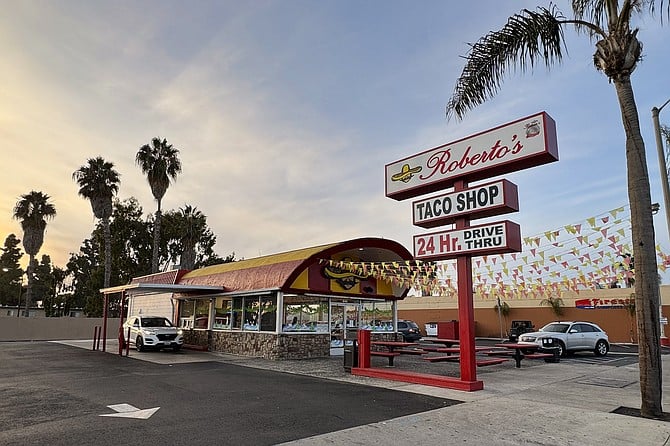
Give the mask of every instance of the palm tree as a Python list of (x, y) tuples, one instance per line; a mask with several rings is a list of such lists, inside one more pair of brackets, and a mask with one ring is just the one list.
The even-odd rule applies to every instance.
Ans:
[(206, 216), (195, 207), (186, 204), (180, 211), (181, 222), (180, 229), (181, 235), (180, 240), (182, 247), (182, 251), (180, 264), (180, 268), (185, 269), (193, 269), (195, 265), (196, 257), (195, 247), (207, 230)]
[(56, 215), (56, 209), (54, 205), (49, 202), (50, 196), (38, 191), (31, 191), (30, 193), (22, 195), (13, 210), (13, 218), (20, 221), (24, 233), (23, 242), (24, 251), (29, 254), (29, 263), (26, 271), (28, 279), (27, 287), (25, 298), (26, 317), (29, 317), (29, 310), (32, 303), (32, 293), (34, 278), (34, 269), (37, 263), (35, 257), (39, 251), (43, 243), (47, 220), (54, 218)]
[(161, 140), (158, 136), (152, 139), (150, 146), (149, 144), (142, 145), (136, 155), (136, 163), (147, 176), (153, 195), (157, 202), (157, 209), (155, 216), (152, 261), (152, 272), (158, 272), (159, 249), (161, 214), (161, 202), (170, 184), (170, 180), (175, 180), (177, 176), (181, 171), (181, 163), (178, 157), (179, 151), (169, 144), (166, 139)]
[(84, 198), (90, 200), (91, 205), (94, 216), (100, 220), (103, 227), (104, 249), (104, 288), (110, 287), (111, 264), (111, 242), (110, 219), (112, 212), (112, 200), (114, 195), (118, 192), (120, 179), (118, 172), (114, 170), (114, 164), (106, 161), (101, 157), (87, 159), (87, 164), (82, 166), (72, 174), (72, 178), (76, 181), (80, 188), (78, 194)]
[(564, 313), (563, 309), (564, 305), (564, 300), (560, 297), (556, 297), (550, 296), (540, 301), (540, 306), (547, 306), (551, 307), (552, 311), (557, 317), (561, 317)]
[[(509, 18), (505, 26), (500, 31), (492, 31), (471, 46), (462, 74), (457, 81), (454, 93), (446, 106), (447, 118), (454, 114), (461, 119), (467, 111), (495, 96), (506, 72), (516, 66), (521, 72), (542, 62), (548, 67), (560, 62), (565, 41), (563, 31), (568, 26), (574, 26), (577, 32), (587, 34), (595, 44), (594, 64), (596, 69), (602, 71), (614, 85), (620, 107), (626, 138), (625, 148), (627, 161), (628, 191), (631, 212), (635, 267), (635, 288), (639, 341), (639, 354), (642, 415), (648, 417), (660, 416), (662, 412), (661, 401), (662, 382), (660, 344), (659, 306), (660, 298), (655, 250), (655, 239), (651, 208), (651, 196), (644, 144), (639, 125), (639, 119), (630, 77), (641, 58), (642, 45), (637, 38), (638, 29), (631, 29), (631, 19), (647, 8), (652, 15), (656, 12), (654, 0), (572, 0), (573, 19), (568, 19), (554, 6), (547, 8), (539, 7), (534, 11), (525, 9)], [(670, 18), (670, 3), (666, 2), (667, 14)], [(665, 8), (662, 0), (659, 7)]]

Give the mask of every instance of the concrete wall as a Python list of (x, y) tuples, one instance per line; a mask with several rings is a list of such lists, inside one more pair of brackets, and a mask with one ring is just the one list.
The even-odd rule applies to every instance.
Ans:
[[(28, 318), (22, 317), (5, 317), (0, 319), (0, 341), (31, 341), (62, 340), (93, 339), (95, 326), (103, 327), (103, 318), (82, 318), (64, 317), (60, 318), (32, 317)], [(120, 319), (116, 318), (107, 320), (107, 338), (117, 338)]]
[[(531, 320), (537, 329), (548, 323), (557, 320), (583, 320), (596, 323), (608, 333), (610, 341), (624, 343), (631, 342), (636, 343), (636, 319), (625, 308), (582, 309), (575, 307), (575, 301), (583, 299), (597, 299), (603, 301), (609, 299), (628, 299), (634, 290), (630, 288), (617, 288), (588, 291), (577, 293), (564, 293), (561, 297), (564, 303), (564, 312), (562, 316), (555, 315), (550, 307), (540, 305), (541, 299), (504, 299), (510, 307), (510, 314), (502, 320), (503, 335), (507, 336), (512, 320)], [(457, 298), (435, 297), (411, 297), (398, 302), (398, 318), (416, 321), (425, 335), (424, 323), (433, 322), (459, 320)], [(492, 299), (474, 299), (475, 336), (484, 337), (501, 337), (501, 328), (498, 313), (495, 309), (496, 301)], [(670, 316), (670, 286), (664, 285), (661, 289), (662, 315), (666, 317)], [(666, 325), (665, 336), (669, 335), (670, 331)]]

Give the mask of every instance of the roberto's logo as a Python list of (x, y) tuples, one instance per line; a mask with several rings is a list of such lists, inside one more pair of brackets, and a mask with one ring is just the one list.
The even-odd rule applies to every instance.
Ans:
[(534, 120), (529, 123), (528, 122), (525, 126), (526, 137), (529, 138), (539, 135), (541, 130), (539, 121), (538, 120)]
[(410, 181), (414, 174), (421, 172), (422, 168), (420, 165), (411, 169), (409, 164), (404, 164), (402, 167), (400, 172), (392, 175), (391, 180), (394, 181), (401, 181), (406, 183)]
[[(365, 275), (360, 275), (339, 267), (333, 266), (325, 266), (323, 269), (323, 275), (327, 278), (333, 280), (345, 290), (349, 290), (362, 281), (369, 277)], [(348, 258), (344, 258), (343, 261), (351, 261), (352, 259)]]

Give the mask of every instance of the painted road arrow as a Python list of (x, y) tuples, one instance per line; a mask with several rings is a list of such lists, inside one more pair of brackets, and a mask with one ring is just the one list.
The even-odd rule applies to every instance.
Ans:
[(98, 416), (107, 417), (133, 418), (136, 419), (147, 419), (151, 417), (154, 413), (160, 409), (160, 407), (157, 407), (149, 409), (139, 409), (129, 404), (122, 403), (124, 404), (108, 405), (107, 407), (117, 412), (118, 413), (106, 414), (102, 414)]

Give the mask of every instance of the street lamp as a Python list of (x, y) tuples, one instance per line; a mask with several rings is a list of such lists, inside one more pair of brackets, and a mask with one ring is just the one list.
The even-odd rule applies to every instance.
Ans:
[(659, 121), (659, 113), (670, 102), (669, 98), (664, 104), (659, 107), (653, 107), (651, 111), (655, 134), (659, 164), (664, 200), (667, 228), (670, 235), (670, 187), (668, 179), (668, 173), (666, 163), (665, 155), (663, 147), (661, 131)]
[[(665, 153), (664, 152), (661, 131), (659, 121), (659, 113), (670, 101), (669, 99), (659, 107), (654, 107), (651, 109), (653, 125), (654, 125), (656, 143), (659, 162), (659, 167), (661, 175), (661, 181), (664, 199), (667, 230), (670, 236), (670, 188), (666, 163)], [(668, 340), (665, 335), (664, 330), (665, 320), (662, 314), (662, 299), (659, 305), (659, 318), (661, 322), (660, 326), (661, 338), (661, 345), (668, 345)]]

